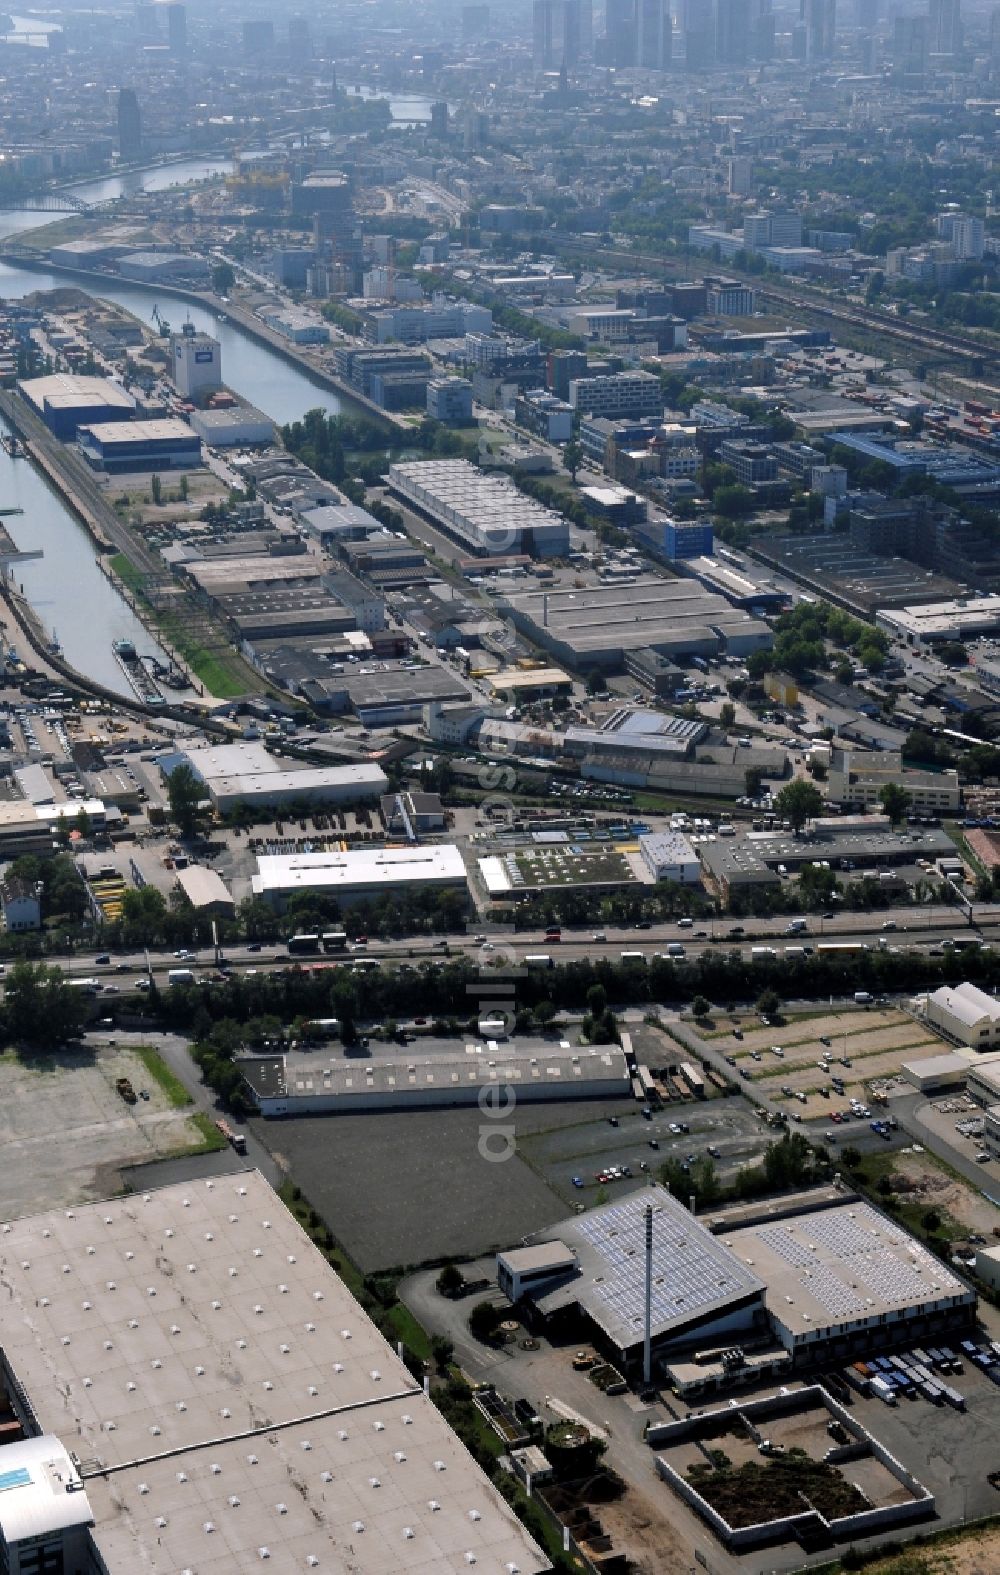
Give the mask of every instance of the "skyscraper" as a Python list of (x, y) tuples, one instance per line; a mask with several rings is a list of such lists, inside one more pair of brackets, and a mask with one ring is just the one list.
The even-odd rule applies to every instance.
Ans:
[(187, 45), (186, 26), (186, 6), (174, 0), (166, 5), (168, 41), (169, 48), (171, 53), (178, 56), (185, 54)]
[(142, 154), (142, 129), (140, 109), (135, 90), (121, 87), (118, 91), (117, 110), (117, 124), (120, 160), (124, 163), (138, 162)]
[(608, 64), (623, 69), (636, 65), (637, 57), (637, 0), (606, 0), (606, 59)]
[(962, 33), (960, 0), (929, 0), (929, 13), (928, 17), (929, 35), (928, 45), (929, 53), (950, 56), (960, 54), (962, 45)]
[(893, 71), (896, 76), (920, 76), (926, 74), (928, 62), (929, 25), (927, 16), (897, 16), (894, 21), (892, 45)]
[(290, 18), (288, 24), (288, 37), (289, 57), (292, 62), (299, 65), (305, 64), (311, 56), (312, 51), (308, 20), (304, 17), (298, 15)]
[(581, 0), (534, 0), (533, 7), (532, 59), (535, 72), (558, 70), (575, 65), (581, 56)]
[(806, 30), (806, 58), (810, 61), (823, 61), (831, 59), (834, 54), (836, 26), (836, 0), (801, 0), (802, 17)]
[(670, 0), (637, 0), (636, 64), (646, 69), (664, 71), (670, 68), (672, 61), (672, 26)]
[(242, 22), (242, 34), (243, 52), (246, 57), (257, 57), (273, 53), (274, 47), (274, 23), (269, 20), (251, 20)]
[(719, 64), (745, 64), (749, 56), (749, 0), (715, 0), (715, 58)]
[(683, 29), (687, 70), (702, 69), (715, 63), (716, 52), (717, 21), (714, 7), (710, 0), (688, 0), (683, 13)]

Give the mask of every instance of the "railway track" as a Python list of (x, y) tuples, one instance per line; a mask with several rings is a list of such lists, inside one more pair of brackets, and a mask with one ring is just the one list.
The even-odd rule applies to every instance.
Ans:
[[(818, 316), (852, 329), (866, 328), (918, 350), (920, 361), (935, 352), (975, 362), (979, 368), (968, 369), (984, 386), (1000, 391), (1000, 381), (987, 375), (986, 368), (997, 361), (999, 346), (956, 333), (923, 325), (909, 325), (905, 319), (891, 319), (866, 307), (839, 308), (805, 288), (794, 292), (769, 283), (758, 287), (761, 300), (773, 302), (785, 309)], [(594, 246), (578, 236), (556, 233), (547, 238), (564, 251), (585, 252), (626, 272), (637, 273), (656, 273), (669, 277), (682, 277), (690, 268), (667, 259), (633, 251)]]

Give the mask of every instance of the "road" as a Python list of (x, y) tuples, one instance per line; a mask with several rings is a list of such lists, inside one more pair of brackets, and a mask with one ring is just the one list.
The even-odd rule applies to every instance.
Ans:
[[(198, 1069), (191, 1057), (188, 1040), (178, 1035), (164, 1033), (156, 1037), (155, 1048), (170, 1069), (184, 1085), (194, 1102), (196, 1111), (207, 1114), (214, 1122), (223, 1112), (213, 1091), (202, 1082)], [(245, 1135), (247, 1143), (246, 1162), (260, 1171), (275, 1189), (285, 1178), (285, 1171), (275, 1160), (268, 1149), (261, 1144), (249, 1127), (227, 1112), (226, 1119), (231, 1126)]]
[[(622, 951), (638, 952), (648, 959), (668, 945), (682, 945), (688, 958), (715, 944), (738, 950), (749, 961), (754, 944), (772, 945), (780, 957), (784, 948), (837, 943), (899, 948), (928, 948), (956, 938), (980, 936), (986, 942), (1000, 942), (1000, 904), (974, 904), (972, 928), (957, 909), (941, 906), (900, 910), (888, 921), (884, 909), (873, 913), (838, 913), (831, 919), (809, 917), (806, 931), (789, 934), (787, 916), (737, 921), (743, 932), (733, 936), (737, 923), (726, 916), (687, 924), (676, 919), (643, 927), (610, 927), (601, 931), (563, 929), (560, 941), (537, 932), (518, 932), (505, 927), (471, 924), (465, 932), (434, 936), (393, 937), (349, 943), (346, 955), (353, 961), (370, 956), (387, 962), (410, 959), (441, 960), (445, 954), (476, 956), (486, 966), (495, 951), (505, 961), (512, 953), (519, 961), (530, 955), (549, 955), (555, 964), (595, 957), (617, 962)], [(75, 952), (70, 960), (50, 960), (70, 977), (99, 977), (109, 986), (147, 973), (147, 966), (157, 977), (179, 967), (202, 970), (216, 966), (210, 948), (188, 957), (164, 950), (136, 950)], [(224, 966), (243, 970), (308, 965), (324, 958), (319, 951), (290, 957), (284, 944), (240, 942), (224, 946)], [(111, 956), (109, 964), (98, 964), (98, 956)], [(897, 926), (893, 932), (884, 932), (887, 921)]]

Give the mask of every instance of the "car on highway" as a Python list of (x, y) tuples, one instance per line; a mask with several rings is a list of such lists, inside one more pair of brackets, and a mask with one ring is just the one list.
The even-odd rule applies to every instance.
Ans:
[(107, 952), (96, 955), (95, 960), (95, 965), (109, 965), (111, 961), (110, 955)]
[(583, 1188), (585, 1184), (583, 1178), (578, 1175), (574, 1175), (572, 1178), (572, 1183), (573, 1187), (578, 1189)]

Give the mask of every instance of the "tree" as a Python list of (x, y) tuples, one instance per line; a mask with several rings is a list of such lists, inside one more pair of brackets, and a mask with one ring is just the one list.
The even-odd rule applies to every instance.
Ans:
[(212, 282), (215, 293), (222, 296), (228, 295), (235, 284), (236, 276), (234, 269), (228, 262), (220, 261), (212, 269)]
[(495, 1338), (501, 1319), (501, 1312), (490, 1300), (484, 1300), (475, 1304), (470, 1313), (468, 1321), (470, 1331), (478, 1340), (489, 1344)]
[(446, 1263), (439, 1273), (435, 1282), (438, 1293), (447, 1297), (452, 1297), (459, 1292), (464, 1284), (464, 1279), (462, 1273), (454, 1263)]
[(760, 1016), (774, 1017), (781, 1009), (781, 998), (774, 989), (765, 989), (755, 1002), (755, 1009)]
[(158, 474), (153, 474), (150, 483), (150, 487), (152, 498), (154, 505), (159, 506), (161, 502), (162, 494), (162, 486), (161, 479)]
[(841, 1151), (841, 1158), (845, 1168), (852, 1170), (856, 1168), (861, 1164), (862, 1156), (860, 1150), (851, 1144)]
[(199, 809), (202, 798), (202, 785), (188, 763), (180, 763), (171, 773), (168, 779), (168, 798), (172, 817), (183, 836), (190, 836), (197, 825)]
[(595, 984), (588, 989), (586, 997), (587, 1007), (590, 1014), (596, 1018), (601, 1016), (607, 1008), (607, 993), (605, 987), (601, 984)]
[(86, 1017), (86, 1001), (83, 992), (67, 983), (60, 969), (24, 961), (14, 964), (7, 977), (3, 1012), (8, 1036), (15, 1041), (29, 1045), (58, 1045), (81, 1028)]
[(719, 720), (721, 728), (728, 729), (734, 726), (736, 718), (736, 710), (735, 705), (731, 702), (727, 701), (722, 704), (720, 708)]
[(586, 683), (587, 692), (592, 695), (604, 693), (606, 689), (606, 680), (604, 675), (600, 670), (595, 668), (590, 671), (587, 676)]
[(906, 790), (896, 783), (888, 782), (881, 789), (879, 793), (879, 800), (885, 812), (889, 817), (891, 822), (895, 824), (904, 819), (912, 802), (911, 796)]
[(754, 766), (746, 769), (744, 775), (745, 796), (755, 800), (760, 796), (764, 781), (764, 773), (762, 768)]
[(574, 482), (583, 458), (583, 452), (580, 443), (575, 440), (571, 440), (566, 445), (563, 451), (563, 466)]
[(431, 1337), (431, 1354), (436, 1368), (440, 1371), (445, 1370), (451, 1362), (454, 1354), (454, 1346), (452, 1341), (443, 1335), (436, 1334)]
[(691, 1008), (692, 1013), (696, 1020), (701, 1020), (707, 1018), (711, 1009), (710, 1004), (706, 997), (702, 995), (697, 995), (692, 1002)]
[(820, 813), (823, 803), (822, 795), (817, 787), (801, 778), (797, 778), (785, 785), (776, 796), (775, 807), (782, 817), (789, 820), (795, 833), (799, 833), (807, 820), (816, 816)]

